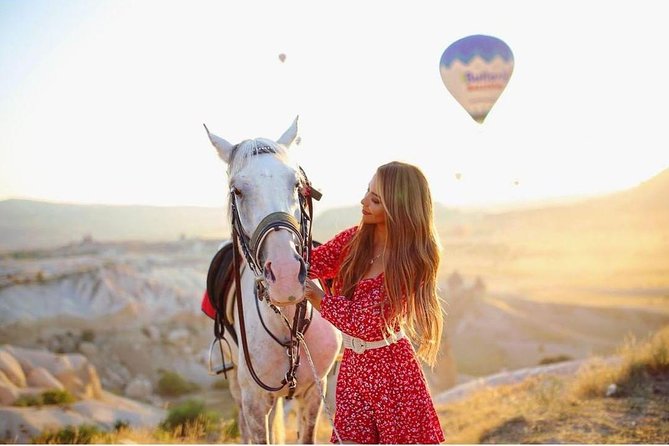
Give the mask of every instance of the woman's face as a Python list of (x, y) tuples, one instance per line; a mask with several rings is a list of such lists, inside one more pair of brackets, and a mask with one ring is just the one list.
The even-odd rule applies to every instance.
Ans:
[(377, 188), (376, 173), (372, 178), (367, 189), (366, 193), (361, 201), (362, 206), (363, 222), (365, 224), (376, 224), (385, 223), (386, 217), (385, 210), (381, 202), (380, 193)]

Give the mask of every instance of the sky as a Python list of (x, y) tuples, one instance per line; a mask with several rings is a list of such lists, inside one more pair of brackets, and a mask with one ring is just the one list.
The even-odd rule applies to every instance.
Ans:
[[(601, 194), (633, 187), (669, 167), (669, 137), (665, 128), (669, 97), (666, 14), (662, 1), (403, 1), (150, 1), (0, 0), (0, 199), (23, 198), (72, 203), (225, 206), (227, 185), (225, 167), (208, 140), (202, 124), (232, 143), (255, 137), (278, 138), (299, 114), (301, 144), (293, 148), (297, 159), (324, 197), (315, 210), (358, 204), (377, 166), (395, 159), (419, 165), (429, 180), (435, 201), (448, 206), (469, 207), (498, 206)], [(516, 63), (510, 81), (482, 125), (474, 121), (445, 88), (438, 69), (443, 51), (456, 40), (477, 33), (501, 38), (511, 49)]]

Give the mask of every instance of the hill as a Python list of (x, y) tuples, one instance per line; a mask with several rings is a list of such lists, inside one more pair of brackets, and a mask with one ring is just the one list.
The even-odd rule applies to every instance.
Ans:
[(627, 298), (663, 298), (669, 295), (669, 199), (669, 168), (655, 177), (633, 189), (568, 205), (519, 210), (501, 213), (487, 213), (459, 224), (440, 223), (439, 230), (445, 247), (444, 268), (448, 271), (457, 270), (466, 275), (484, 276), (488, 286), (499, 291), (505, 290), (544, 299), (569, 299), (577, 301), (616, 300), (622, 302)]
[[(226, 212), (223, 208), (136, 206), (87, 205), (55, 203), (27, 200), (10, 199), (0, 202), (0, 252), (14, 250), (56, 247), (91, 237), (95, 240), (104, 241), (140, 240), (147, 241), (171, 241), (182, 237), (225, 238), (229, 232)], [(536, 232), (555, 231), (578, 232), (584, 229), (591, 231), (602, 229), (606, 231), (612, 228), (649, 231), (663, 230), (669, 213), (669, 168), (656, 176), (629, 190), (567, 205), (556, 204), (543, 206), (537, 205), (506, 212), (472, 211), (447, 207), (437, 203), (435, 207), (435, 220), (442, 236), (483, 236), (511, 231), (524, 233), (528, 229)], [(358, 223), (361, 215), (359, 205), (319, 211), (317, 205), (314, 228), (314, 239), (321, 241), (327, 240), (340, 230)]]
[(669, 330), (667, 326), (650, 336), (640, 339), (630, 339), (620, 345), (614, 361), (606, 361), (601, 358), (589, 358), (577, 371), (563, 375), (554, 374), (547, 370), (530, 376), (518, 383), (485, 386), (485, 380), (480, 390), (448, 403), (438, 404), (438, 412), (449, 443), (464, 444), (498, 443), (525, 444), (529, 443), (552, 444), (570, 443), (589, 444), (665, 444), (669, 437)]
[(669, 322), (669, 200), (669, 169), (633, 189), (573, 204), (493, 213), (483, 213), (456, 221), (440, 221), (438, 227), (444, 248), (440, 283), (446, 303), (447, 331), (460, 375), (478, 376), (532, 366), (551, 359), (581, 359), (593, 354), (608, 355), (627, 335), (644, 336)]
[(215, 238), (220, 239), (225, 238), (229, 232), (225, 210), (220, 208), (191, 207), (123, 206), (65, 204), (13, 199), (0, 202), (0, 252), (31, 249), (51, 248), (88, 239), (103, 241), (137, 240), (144, 241), (170, 241), (185, 237)]

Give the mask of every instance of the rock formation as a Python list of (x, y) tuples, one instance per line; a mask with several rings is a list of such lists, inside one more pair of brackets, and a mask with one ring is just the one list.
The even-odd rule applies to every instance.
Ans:
[[(0, 347), (0, 441), (22, 443), (29, 443), (33, 437), (46, 429), (59, 429), (67, 425), (95, 424), (104, 429), (112, 429), (117, 422), (124, 422), (133, 427), (155, 426), (165, 418), (165, 411), (157, 408), (113, 395), (103, 390), (96, 368), (82, 354), (56, 354), (46, 351), (19, 347), (5, 344)], [(61, 395), (72, 395), (75, 401), (70, 403), (50, 404), (40, 399), (45, 392), (61, 391)]]

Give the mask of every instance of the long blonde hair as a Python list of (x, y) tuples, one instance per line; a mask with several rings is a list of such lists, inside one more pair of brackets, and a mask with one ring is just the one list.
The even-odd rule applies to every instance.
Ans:
[[(443, 330), (443, 316), (441, 303), (437, 290), (437, 274), (439, 269), (441, 248), (434, 224), (432, 197), (427, 180), (419, 168), (410, 164), (395, 161), (381, 166), (376, 171), (377, 188), (380, 192), (381, 201), (386, 213), (386, 258), (384, 276), (386, 299), (382, 313), (391, 315), (385, 321), (387, 331), (392, 333), (394, 325), (400, 325), (413, 343), (417, 345), (417, 356), (431, 366), (435, 365)], [(357, 232), (352, 239), (335, 280), (344, 295), (351, 297), (356, 285), (364, 275), (369, 265), (369, 257), (373, 250), (374, 226), (361, 223)]]

